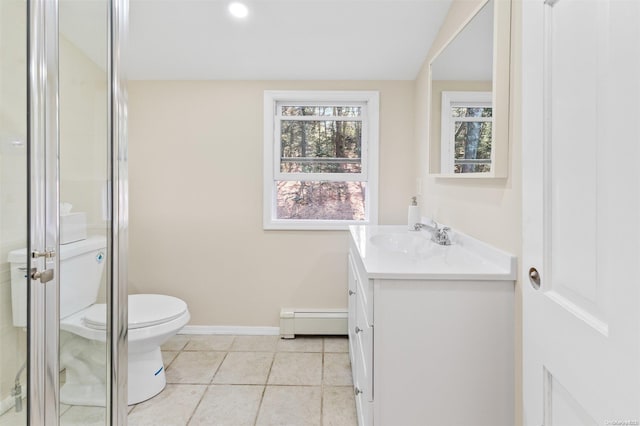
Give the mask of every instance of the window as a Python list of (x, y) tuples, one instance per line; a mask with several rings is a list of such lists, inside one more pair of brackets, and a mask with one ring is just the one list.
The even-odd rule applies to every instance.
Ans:
[(375, 224), (377, 220), (378, 96), (378, 92), (265, 91), (264, 100), (264, 229), (344, 229), (351, 224)]
[(492, 153), (492, 92), (442, 92), (441, 161), (443, 173), (487, 173), (491, 171)]

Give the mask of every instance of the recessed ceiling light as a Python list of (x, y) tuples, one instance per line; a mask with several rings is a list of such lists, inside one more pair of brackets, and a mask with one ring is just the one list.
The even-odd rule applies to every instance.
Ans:
[(242, 3), (237, 2), (233, 2), (229, 4), (228, 9), (232, 16), (236, 17), (237, 18), (246, 18), (248, 15), (248, 9), (246, 5)]

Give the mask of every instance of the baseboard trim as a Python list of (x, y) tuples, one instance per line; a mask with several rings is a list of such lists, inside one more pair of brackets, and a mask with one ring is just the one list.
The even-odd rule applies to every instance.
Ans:
[[(4, 415), (7, 412), (15, 407), (15, 397), (9, 396), (4, 399), (0, 401), (0, 415)], [(24, 385), (23, 389), (22, 387), (23, 410), (26, 410), (26, 385)]]
[(241, 326), (214, 326), (188, 325), (178, 332), (178, 334), (192, 335), (196, 334), (209, 335), (280, 335), (280, 327)]

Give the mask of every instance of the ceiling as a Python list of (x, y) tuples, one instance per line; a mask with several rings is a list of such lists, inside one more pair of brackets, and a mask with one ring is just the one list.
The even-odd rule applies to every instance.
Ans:
[(451, 0), (245, 0), (250, 16), (244, 20), (231, 17), (227, 10), (228, 0), (130, 0), (130, 28), (125, 60), (129, 79), (138, 80), (346, 80), (414, 80), (424, 60), (448, 10)]

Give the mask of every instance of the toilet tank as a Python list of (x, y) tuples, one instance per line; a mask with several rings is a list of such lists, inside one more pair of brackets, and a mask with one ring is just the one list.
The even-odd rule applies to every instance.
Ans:
[[(63, 318), (79, 311), (96, 302), (106, 260), (106, 238), (102, 236), (93, 236), (81, 241), (62, 245), (58, 254), (60, 262), (60, 270), (58, 275), (60, 288), (60, 317)], [(10, 251), (8, 258), (11, 270), (11, 285), (13, 324), (17, 327), (27, 327), (27, 292), (26, 249)]]

